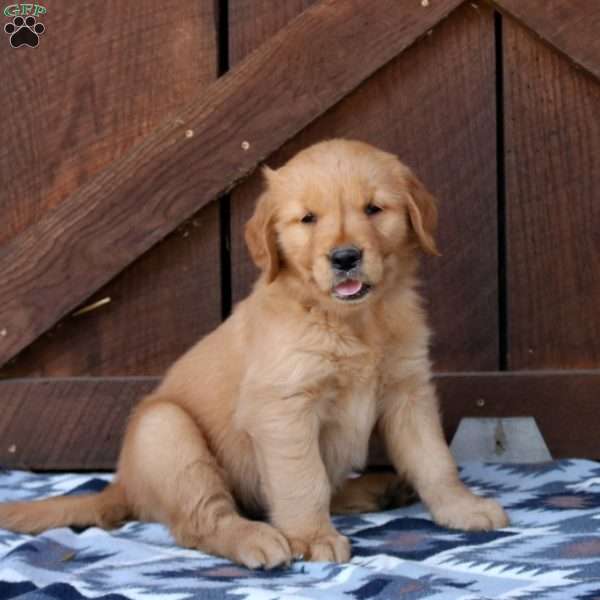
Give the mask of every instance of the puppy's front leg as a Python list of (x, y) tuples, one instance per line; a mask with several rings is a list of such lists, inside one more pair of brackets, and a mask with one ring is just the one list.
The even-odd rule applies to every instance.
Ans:
[(319, 419), (308, 399), (300, 395), (267, 403), (253, 421), (250, 431), (256, 448), (261, 478), (266, 494), (272, 524), (287, 537), (294, 556), (302, 555), (306, 560), (345, 562), (350, 558), (350, 541), (335, 529), (330, 518), (331, 486), (319, 451)]
[(460, 481), (455, 463), (444, 438), (435, 390), (430, 382), (425, 379), (409, 385), (403, 384), (385, 395), (380, 426), (389, 455), (398, 473), (406, 475), (438, 524), (446, 527), (469, 530), (488, 530), (508, 525), (508, 519), (502, 508), (493, 500), (476, 496)]

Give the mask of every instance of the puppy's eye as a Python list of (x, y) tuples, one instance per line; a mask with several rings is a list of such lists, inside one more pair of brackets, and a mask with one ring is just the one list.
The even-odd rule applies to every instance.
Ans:
[(302, 224), (311, 224), (316, 223), (317, 219), (316, 215), (311, 212), (309, 212), (305, 214), (301, 220)]
[(379, 206), (375, 204), (371, 203), (369, 203), (365, 206), (364, 210), (365, 214), (369, 216), (373, 215), (382, 211), (383, 209)]

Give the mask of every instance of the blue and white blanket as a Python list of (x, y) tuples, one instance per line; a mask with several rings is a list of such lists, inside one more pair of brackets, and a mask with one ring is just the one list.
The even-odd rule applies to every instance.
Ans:
[[(362, 600), (407, 599), (482, 600), (496, 598), (587, 600), (600, 599), (600, 464), (582, 460), (565, 460), (551, 463), (531, 465), (502, 465), (468, 464), (461, 467), (462, 478), (478, 493), (496, 496), (508, 511), (513, 524), (505, 530), (483, 533), (463, 533), (436, 527), (420, 504), (403, 509), (334, 519), (338, 528), (352, 539), (353, 557), (348, 565), (296, 562), (291, 568), (271, 571), (250, 571), (219, 558), (176, 547), (166, 529), (158, 524), (131, 523), (109, 533), (94, 527), (80, 532), (65, 528), (52, 530), (38, 536), (18, 535), (0, 530), (0, 598), (62, 599), (99, 598), (108, 600), (199, 599), (261, 600), (282, 599)], [(0, 472), (0, 500), (20, 499), (101, 489), (110, 477), (105, 475), (38, 475), (16, 471)]]

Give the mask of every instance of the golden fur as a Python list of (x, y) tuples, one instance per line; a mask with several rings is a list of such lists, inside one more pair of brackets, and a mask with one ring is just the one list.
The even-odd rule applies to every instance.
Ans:
[[(379, 506), (377, 498), (390, 491), (390, 478), (375, 476), (346, 480), (351, 470), (364, 468), (370, 437), (375, 430), (382, 437), (395, 470), (412, 484), (438, 524), (459, 529), (488, 529), (507, 525), (507, 517), (496, 502), (473, 495), (460, 481), (442, 433), (428, 355), (429, 331), (416, 287), (418, 249), (437, 254), (434, 238), (437, 216), (434, 200), (412, 173), (393, 156), (360, 142), (332, 140), (305, 149), (277, 171), (265, 169), (267, 187), (245, 232), (250, 252), (262, 273), (250, 296), (238, 305), (231, 317), (177, 360), (154, 393), (139, 404), (129, 422), (114, 483), (99, 495), (0, 505), (0, 526), (30, 532), (65, 524), (109, 526), (127, 517), (166, 523), (180, 544), (224, 556), (250, 567), (269, 567), (289, 563), (297, 554), (313, 560), (347, 561), (350, 556), (350, 541), (335, 530), (330, 519), (330, 507), (342, 511)], [(332, 250), (350, 245), (363, 251), (354, 277), (366, 295), (351, 301), (336, 296), (341, 275), (335, 275), (330, 257)], [(268, 522), (248, 520), (245, 515), (268, 514)]]

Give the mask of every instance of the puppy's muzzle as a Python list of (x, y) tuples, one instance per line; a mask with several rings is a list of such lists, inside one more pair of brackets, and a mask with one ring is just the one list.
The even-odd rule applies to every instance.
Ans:
[(340, 301), (349, 302), (354, 302), (362, 300), (371, 290), (371, 286), (366, 282), (361, 268), (362, 264), (363, 251), (358, 247), (351, 245), (335, 247), (329, 254), (329, 258), (334, 276), (334, 284), (332, 290), (333, 297)]

